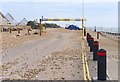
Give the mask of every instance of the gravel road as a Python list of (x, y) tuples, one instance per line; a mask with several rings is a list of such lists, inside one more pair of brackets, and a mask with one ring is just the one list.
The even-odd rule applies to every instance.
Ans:
[(55, 30), (48, 31), (46, 37), (44, 34), (44, 37), (34, 40), (30, 41), (27, 41), (18, 46), (16, 46), (12, 48), (7, 49), (3, 52), (2, 53), (2, 63), (3, 63), (2, 67), (2, 71), (3, 79), (12, 79), (19, 80), (17, 79), (26, 80), (24, 79), (29, 80), (83, 80), (83, 69), (81, 61), (81, 31), (73, 31), (62, 29), (53, 29)]

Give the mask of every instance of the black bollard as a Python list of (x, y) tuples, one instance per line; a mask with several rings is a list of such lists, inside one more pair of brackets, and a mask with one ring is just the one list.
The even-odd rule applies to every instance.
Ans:
[(92, 52), (93, 51), (94, 39), (92, 36), (90, 39), (90, 52)]
[(86, 40), (87, 38), (87, 44), (88, 42), (89, 32), (88, 34), (87, 32), (87, 36)]
[(86, 29), (84, 29), (84, 36), (86, 36)]
[(88, 38), (88, 46), (90, 46), (90, 41), (91, 35), (89, 35)]
[(106, 81), (106, 65), (107, 67), (106, 62), (106, 50), (102, 49), (101, 49), (99, 50), (98, 51), (98, 80), (104, 81), (105, 79)]
[(96, 61), (98, 57), (98, 53), (99, 45), (98, 41), (94, 41), (93, 54), (93, 60)]

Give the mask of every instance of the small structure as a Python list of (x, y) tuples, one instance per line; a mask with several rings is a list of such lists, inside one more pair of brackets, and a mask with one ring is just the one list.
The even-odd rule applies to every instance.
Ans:
[(7, 31), (9, 31), (8, 26), (7, 28), (8, 22), (8, 21), (6, 17), (0, 12), (0, 32)]
[(27, 22), (26, 18), (23, 18), (21, 22), (17, 24), (20, 26), (26, 26), (28, 21)]
[(8, 21), (9, 25), (16, 26), (17, 25), (17, 21), (11, 16), (12, 15), (8, 13), (5, 17), (7, 18), (9, 22)]
[(7, 25), (8, 24), (8, 20), (0, 11), (0, 25)]

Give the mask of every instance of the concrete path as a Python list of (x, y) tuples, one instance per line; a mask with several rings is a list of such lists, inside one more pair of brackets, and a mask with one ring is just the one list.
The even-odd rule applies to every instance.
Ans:
[[(107, 73), (109, 80), (118, 80), (118, 38), (114, 36), (106, 34), (103, 34), (107, 36), (108, 37), (105, 37), (101, 35), (100, 34), (100, 38), (98, 39), (96, 39), (96, 37), (97, 33), (92, 31), (88, 31), (94, 38), (95, 40), (99, 42), (99, 49), (103, 48), (104, 49), (107, 51)], [(90, 67), (91, 73), (92, 75), (90, 76), (95, 77), (98, 75), (96, 74), (98, 73), (94, 74), (91, 72), (96, 71), (97, 72), (97, 62), (92, 61), (92, 60), (93, 58), (93, 53), (91, 52), (89, 52), (89, 48), (87, 49), (88, 53), (88, 61), (91, 61), (94, 63), (88, 63), (90, 64), (89, 69)], [(96, 67), (92, 67), (92, 64), (94, 64)]]

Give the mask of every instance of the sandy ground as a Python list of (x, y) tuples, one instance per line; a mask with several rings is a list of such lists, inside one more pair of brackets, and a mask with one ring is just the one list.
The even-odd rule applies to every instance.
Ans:
[[(99, 42), (99, 49), (105, 49), (107, 52), (107, 75), (109, 80), (118, 80), (118, 38), (114, 36), (108, 34), (102, 33), (107, 36), (105, 37), (100, 35), (100, 37), (101, 38), (97, 39), (97, 33), (96, 33), (92, 31), (88, 31), (94, 38), (94, 42), (95, 40)], [(88, 53), (86, 54), (91, 54), (91, 57), (90, 55), (86, 55), (88, 56), (88, 59), (90, 66), (89, 65), (90, 70), (92, 75), (90, 76), (95, 77), (98, 75), (96, 74), (94, 74), (91, 72), (96, 71), (97, 72), (97, 62), (93, 61), (92, 62), (93, 57), (92, 52), (89, 52), (89, 48), (87, 48)], [(96, 67), (92, 67), (91, 65), (94, 64)]]
[[(33, 35), (34, 32), (39, 30), (32, 30), (30, 33), (30, 35), (27, 34), (27, 29), (26, 29), (22, 31), (21, 32), (21, 36), (17, 36), (18, 34), (18, 32), (16, 31), (12, 31), (12, 33), (7, 32), (3, 32), (1, 33), (2, 37), (1, 40), (2, 38), (2, 50), (5, 50), (9, 48), (17, 46), (23, 43), (24, 42), (32, 40), (38, 39), (45, 36), (45, 35), (49, 36), (46, 34), (44, 32), (42, 36), (37, 35)], [(49, 32), (49, 29), (48, 30)]]
[[(3, 36), (7, 36), (9, 35), (11, 39), (8, 42), (9, 37), (3, 38), (3, 45), (5, 45), (3, 49), (4, 49), (2, 53), (2, 64), (3, 62), (2, 69), (3, 79), (20, 79), (25, 80), (23, 79), (32, 80), (83, 80), (83, 70), (81, 58), (81, 32), (79, 31), (73, 31), (62, 29), (49, 29), (48, 28), (47, 33), (42, 36), (32, 35), (28, 35), (17, 37), (12, 37), (15, 35), (10, 35), (7, 33), (3, 34)], [(12, 46), (9, 44), (13, 44)]]

